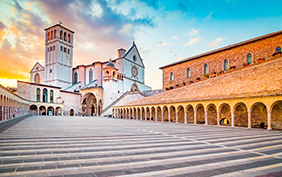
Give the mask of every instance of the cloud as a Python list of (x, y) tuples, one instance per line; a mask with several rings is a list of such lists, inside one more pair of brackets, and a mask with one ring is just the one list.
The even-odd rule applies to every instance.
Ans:
[(192, 30), (189, 34), (190, 36), (194, 36), (199, 34), (199, 30), (193, 29)]
[(213, 12), (211, 11), (207, 17), (205, 18), (209, 20), (210, 19), (211, 19)]
[(227, 39), (225, 38), (220, 37), (218, 38), (209, 45), (213, 48), (216, 47), (219, 43)]
[(199, 42), (200, 41), (204, 39), (200, 36), (199, 37), (193, 38), (191, 38), (189, 42), (185, 44), (181, 45), (184, 46), (188, 46), (197, 45)]
[(184, 0), (180, 0), (182, 1), (178, 2), (177, 6), (180, 11), (185, 12), (190, 11), (188, 10), (193, 10), (194, 8), (194, 6), (193, 5), (188, 2), (190, 1)]
[(171, 39), (178, 39), (178, 37), (176, 36), (172, 36)]
[(171, 43), (167, 43), (160, 41), (158, 45), (158, 47), (164, 46), (168, 46), (172, 44)]

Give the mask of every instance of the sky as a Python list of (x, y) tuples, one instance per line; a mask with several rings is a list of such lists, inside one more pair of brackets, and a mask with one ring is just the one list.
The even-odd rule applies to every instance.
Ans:
[(159, 67), (193, 56), (256, 37), (270, 33), (282, 30), (282, 0), (276, 0), (267, 1), (263, 0), (169, 0), (54, 0), (0, 0), (0, 85), (16, 87), (16, 80), (29, 81), (29, 73), (35, 63), (38, 62), (44, 65), (44, 36), (44, 29), (61, 21), (64, 26), (74, 31), (74, 67), (81, 64), (90, 64), (96, 61), (106, 61), (117, 57), (117, 49), (122, 48), (127, 50), (131, 47), (134, 39), (145, 66), (145, 84), (150, 86), (154, 89), (162, 89), (162, 72)]

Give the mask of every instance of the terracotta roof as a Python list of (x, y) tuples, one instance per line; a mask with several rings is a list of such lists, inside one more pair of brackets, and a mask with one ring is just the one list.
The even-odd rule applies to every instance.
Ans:
[(168, 91), (148, 97), (140, 99), (139, 100), (121, 105), (119, 106), (128, 106), (149, 105), (169, 103), (186, 102), (209, 100), (228, 99), (238, 98), (253, 97), (263, 96), (278, 95), (282, 95), (282, 82), (280, 82), (282, 79), (282, 70), (278, 68), (282, 65), (282, 58), (281, 58), (270, 61), (266, 61), (265, 63), (261, 63), (257, 65), (251, 66), (216, 77), (212, 78), (189, 85)]
[(203, 57), (217, 53), (234, 48), (250, 43), (260, 40), (262, 40), (266, 38), (272, 37), (277, 35), (282, 34), (282, 30), (277, 32), (267, 34), (267, 35), (260, 36), (252, 39), (241, 42), (231, 45), (221, 48), (214, 50), (201, 54), (191, 57), (184, 59), (180, 61), (175, 62), (161, 67), (158, 69), (162, 69), (179, 64), (184, 63), (188, 61), (194, 60)]

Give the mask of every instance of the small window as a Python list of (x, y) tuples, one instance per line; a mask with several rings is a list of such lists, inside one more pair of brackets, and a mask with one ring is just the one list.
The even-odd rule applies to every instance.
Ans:
[(187, 70), (186, 77), (189, 78), (191, 77), (191, 72), (190, 68), (187, 68)]
[(78, 79), (78, 75), (76, 71), (74, 74), (74, 84), (77, 83)]
[(248, 64), (252, 64), (252, 55), (249, 53), (247, 56), (247, 62)]
[(52, 51), (52, 47), (50, 47), (50, 51)]
[(281, 47), (277, 47), (276, 50), (277, 54), (279, 52), (281, 52)]
[(55, 50), (55, 46), (53, 46), (53, 50)]
[(36, 101), (39, 102), (40, 102), (40, 90), (41, 89), (37, 88), (36, 95)]
[(68, 49), (68, 54), (70, 54), (70, 49)]
[(171, 71), (170, 76), (170, 81), (173, 81), (174, 79), (174, 75)]
[(89, 71), (89, 81), (90, 83), (93, 79), (93, 70), (91, 68)]
[(63, 33), (62, 29), (60, 32), (60, 39), (62, 39)]
[(53, 103), (53, 90), (51, 90), (50, 93), (50, 103)]
[(40, 67), (36, 67), (36, 70), (40, 69), (38, 68)]
[(134, 54), (133, 59), (133, 61), (136, 61), (136, 56)]
[(64, 51), (66, 54), (66, 48), (64, 46)]
[(63, 47), (61, 45), (60, 50), (63, 51)]
[(224, 61), (224, 70), (228, 70), (229, 66), (228, 68), (229, 63), (228, 65), (228, 60), (226, 58)]
[(49, 52), (50, 48), (49, 50), (49, 46), (47, 49), (47, 52)]
[(204, 67), (204, 74), (208, 74), (209, 72), (208, 64), (205, 64)]
[(45, 87), (43, 90), (43, 95), (41, 96), (43, 96), (42, 100), (43, 102), (47, 102), (47, 89)]
[(50, 73), (52, 73), (52, 69), (50, 69)]

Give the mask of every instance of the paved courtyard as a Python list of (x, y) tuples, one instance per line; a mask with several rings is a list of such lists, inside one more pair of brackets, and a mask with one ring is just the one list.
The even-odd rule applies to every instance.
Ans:
[(33, 116), (0, 125), (0, 147), (1, 151), (0, 164), (0, 176), (199, 176), (282, 176), (282, 131), (223, 127), (199, 125), (167, 123), (144, 121), (116, 119), (97, 117), (57, 117)]

